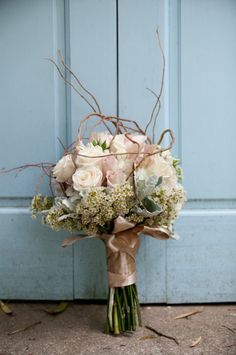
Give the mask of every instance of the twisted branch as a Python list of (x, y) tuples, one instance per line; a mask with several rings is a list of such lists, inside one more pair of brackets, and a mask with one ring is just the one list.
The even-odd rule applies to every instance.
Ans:
[(61, 62), (65, 69), (69, 71), (69, 72), (73, 77), (81, 88), (92, 98), (94, 102), (97, 107), (99, 113), (101, 113), (101, 110), (96, 98), (95, 97), (89, 90), (85, 88), (85, 87), (81, 82), (80, 80), (74, 73), (71, 69), (65, 62), (62, 56), (60, 49), (59, 48), (58, 52)]
[[(156, 97), (156, 101), (154, 105), (153, 109), (151, 113), (151, 116), (145, 128), (145, 133), (146, 133), (154, 118), (153, 129), (153, 143), (155, 140), (155, 131), (157, 120), (157, 118), (159, 114), (161, 106), (160, 100), (163, 92), (164, 83), (165, 71), (165, 57), (161, 42), (159, 32), (158, 28), (156, 31), (158, 42), (158, 43), (161, 53), (163, 65), (162, 70), (161, 84), (158, 96), (152, 89), (146, 88)], [(158, 105), (158, 109), (155, 115), (154, 114), (157, 107)]]
[(67, 84), (72, 87), (75, 92), (87, 103), (94, 112), (96, 112), (96, 110), (86, 97), (77, 90), (77, 88), (68, 80), (66, 78), (63, 74), (61, 70), (57, 64), (53, 59), (49, 58), (44, 58), (54, 64), (59, 74), (66, 84)]
[[(98, 118), (98, 121), (91, 127), (94, 128), (102, 124), (111, 135), (113, 136), (111, 142), (114, 140), (117, 134), (124, 134), (127, 139), (138, 146), (138, 152), (134, 153), (110, 153), (102, 155), (103, 157), (114, 156), (123, 156), (135, 154), (136, 156), (141, 155), (142, 157), (137, 165), (133, 164), (133, 168), (127, 179), (132, 175), (134, 181), (134, 172), (144, 161), (144, 160), (153, 155), (161, 153), (172, 148), (175, 140), (173, 133), (170, 128), (163, 131), (157, 143), (158, 147), (151, 153), (139, 152), (139, 143), (133, 140), (129, 135), (136, 133), (146, 137), (146, 141), (150, 144), (152, 143), (151, 139), (147, 136), (147, 129), (152, 125), (153, 131), (152, 140), (155, 141), (155, 131), (157, 120), (161, 107), (161, 97), (163, 92), (165, 71), (165, 57), (160, 38), (158, 28), (156, 31), (159, 47), (161, 52), (163, 65), (159, 94), (157, 94), (151, 89), (147, 88), (155, 97), (155, 101), (150, 118), (144, 130), (139, 125), (136, 121), (116, 116), (106, 116), (102, 113), (96, 97), (88, 90), (65, 62), (59, 49), (58, 52), (60, 62), (64, 69), (63, 71), (53, 59), (45, 58), (55, 66), (60, 76), (89, 106), (92, 110), (92, 112), (83, 118), (80, 122), (78, 130), (78, 144), (83, 139), (82, 134), (83, 126), (91, 119)], [(21, 171), (29, 167), (34, 167), (41, 168), (45, 174), (49, 177), (51, 190), (52, 190), (51, 186), (52, 170), (55, 164), (49, 163), (39, 163), (37, 164), (27, 164), (8, 170), (2, 169), (2, 173), (6, 173), (14, 171)], [(92, 159), (102, 157), (98, 156), (89, 156), (81, 154), (77, 151), (74, 141), (69, 147), (65, 147), (59, 138), (58, 139), (64, 150), (64, 155), (72, 154), (74, 158), (77, 156), (87, 157)], [(171, 136), (171, 140), (168, 146), (164, 148), (159, 147), (167, 133)], [(79, 87), (77, 87), (69, 80), (65, 77), (64, 70), (69, 72)], [(59, 183), (62, 191), (66, 196), (64, 185)], [(115, 134), (113, 134), (113, 130), (108, 126), (110, 124), (115, 127)], [(83, 90), (90, 98), (90, 100), (80, 91)], [(91, 104), (91, 98), (93, 102)]]

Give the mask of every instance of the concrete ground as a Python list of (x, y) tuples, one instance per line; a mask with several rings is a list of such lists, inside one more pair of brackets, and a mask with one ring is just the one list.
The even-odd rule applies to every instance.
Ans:
[[(71, 303), (65, 311), (55, 316), (45, 313), (42, 308), (53, 307), (53, 304), (37, 303), (10, 303), (9, 305), (14, 313), (11, 317), (0, 311), (0, 355), (42, 355), (64, 354), (69, 355), (110, 354), (114, 355), (118, 354), (173, 355), (204, 355), (236, 355), (236, 305), (214, 305), (162, 306), (142, 306), (143, 327), (134, 333), (117, 336), (108, 335), (104, 333), (106, 306), (101, 304), (85, 304)], [(179, 344), (178, 346), (174, 340), (159, 336), (144, 326), (151, 326), (161, 333), (175, 338)], [(186, 318), (174, 319), (176, 316), (199, 309), (201, 312)], [(192, 342), (200, 338), (200, 342), (196, 346), (191, 347)], [(22, 331), (14, 333), (15, 330), (26, 328), (32, 326)]]

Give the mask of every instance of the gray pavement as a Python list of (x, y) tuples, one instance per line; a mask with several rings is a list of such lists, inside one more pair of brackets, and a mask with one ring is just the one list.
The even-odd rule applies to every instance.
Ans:
[[(106, 306), (99, 304), (87, 304), (71, 303), (64, 312), (55, 316), (45, 313), (42, 308), (53, 307), (53, 304), (37, 303), (21, 303), (9, 303), (14, 313), (11, 317), (0, 311), (0, 355), (42, 355), (64, 354), (69, 355), (110, 354), (114, 355), (118, 354), (175, 355), (207, 355), (236, 355), (236, 305), (213, 305), (163, 306), (141, 306), (143, 327), (131, 334), (112, 336), (104, 333), (104, 327)], [(144, 326), (151, 326), (160, 332), (176, 339), (179, 344), (178, 346), (174, 340), (159, 336)], [(173, 319), (177, 316), (194, 310), (200, 310), (201, 312), (184, 319)], [(28, 326), (36, 324), (26, 330), (9, 335), (8, 334)], [(200, 338), (200, 342), (195, 347), (191, 347), (192, 342)]]

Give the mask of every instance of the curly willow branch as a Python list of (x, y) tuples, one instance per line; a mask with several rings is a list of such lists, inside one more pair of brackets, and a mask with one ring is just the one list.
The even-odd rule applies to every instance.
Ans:
[[(163, 91), (164, 84), (165, 70), (165, 57), (161, 42), (158, 28), (156, 31), (158, 42), (158, 43), (161, 53), (163, 65), (162, 70), (161, 84), (159, 92), (159, 94), (157, 94), (152, 90), (148, 88), (147, 89), (156, 97), (156, 101), (154, 105), (153, 109), (151, 113), (151, 116), (145, 128), (145, 133), (146, 133), (148, 129), (152, 122), (153, 122), (153, 135), (152, 139), (154, 143), (155, 139), (155, 132), (157, 120), (157, 118), (159, 114), (161, 106), (161, 102), (160, 101)], [(158, 107), (156, 114), (155, 112), (157, 107)], [(153, 121), (154, 119), (154, 123)]]
[(55, 165), (56, 164), (45, 162), (41, 162), (43, 163), (29, 164), (25, 164), (14, 168), (8, 169), (2, 168), (0, 172), (2, 174), (8, 173), (16, 171), (20, 172), (28, 168), (32, 168), (33, 167), (42, 169), (46, 176), (50, 177), (50, 171), (52, 170)]
[[(129, 134), (136, 133), (147, 136), (146, 135), (144, 131), (143, 131), (136, 121), (123, 118), (116, 116), (106, 116), (100, 113), (94, 112), (93, 112), (83, 118), (80, 122), (78, 130), (78, 142), (79, 142), (83, 139), (82, 134), (83, 127), (87, 121), (95, 117), (100, 118), (100, 119), (95, 126), (102, 124), (106, 127), (110, 134), (114, 135), (112, 131), (109, 127), (109, 123), (110, 124), (116, 128), (115, 137), (117, 133), (122, 133)], [(147, 137), (148, 142), (151, 143), (151, 141), (149, 137)], [(134, 127), (131, 126), (133, 125)]]
[(75, 92), (87, 103), (94, 112), (96, 112), (96, 110), (86, 97), (82, 94), (80, 92), (70, 81), (66, 79), (66, 78), (63, 74), (61, 70), (57, 64), (53, 59), (49, 58), (44, 58), (54, 64), (59, 74), (66, 84), (67, 84), (72, 87)]
[(138, 164), (137, 164), (129, 175), (128, 178), (133, 174), (134, 174), (134, 171), (139, 168), (142, 163), (149, 157), (154, 155), (159, 154), (165, 151), (170, 150), (171, 150), (173, 146), (175, 141), (175, 137), (172, 130), (171, 129), (167, 129), (163, 131), (158, 141), (158, 145), (161, 143), (164, 137), (168, 132), (170, 134), (171, 140), (168, 146), (164, 148), (159, 148), (152, 153), (139, 153), (139, 155), (143, 155), (143, 157)]
[(69, 72), (76, 81), (79, 86), (91, 97), (97, 107), (99, 113), (101, 113), (101, 110), (97, 100), (93, 94), (87, 89), (85, 87), (81, 82), (81, 81), (74, 73), (71, 69), (65, 62), (60, 50), (59, 48), (58, 52), (60, 59), (61, 62), (65, 69), (69, 71)]
[[(163, 138), (168, 132), (171, 138), (171, 141), (168, 146), (164, 148), (158, 147), (154, 152), (150, 153), (140, 152), (136, 152), (110, 153), (105, 154), (101, 155), (96, 155), (90, 156), (76, 152), (73, 153), (77, 156), (79, 156), (94, 159), (98, 158), (102, 158), (112, 156), (116, 156), (139, 155), (144, 156), (142, 160), (135, 166), (135, 170), (139, 167), (146, 158), (163, 152), (172, 149), (173, 145), (174, 145), (175, 139), (174, 135), (171, 129), (167, 129), (162, 132), (162, 133), (160, 138), (158, 142), (162, 142)], [(128, 138), (128, 133), (124, 135), (132, 142), (138, 145), (140, 144), (133, 140), (129, 137)], [(71, 154), (72, 151), (68, 151), (67, 154)], [(128, 176), (130, 177), (132, 173), (133, 172)]]
[[(133, 153), (112, 153), (104, 154), (102, 157), (115, 156), (125, 156), (135, 154), (133, 155), (142, 157), (137, 165), (133, 164), (133, 168), (128, 177), (128, 180), (132, 174), (133, 180), (135, 170), (149, 157), (153, 155), (158, 154), (171, 149), (174, 143), (175, 139), (174, 135), (171, 129), (167, 129), (162, 132), (157, 144), (157, 149), (151, 153), (141, 152), (139, 143), (132, 139), (131, 134), (136, 133), (146, 137), (146, 142), (152, 145), (152, 140), (148, 137), (147, 132), (148, 128), (152, 125), (153, 129), (153, 143), (155, 139), (155, 129), (161, 106), (160, 98), (161, 98), (163, 91), (165, 71), (165, 58), (160, 38), (158, 28), (156, 31), (158, 42), (162, 57), (163, 65), (160, 89), (159, 94), (156, 94), (152, 89), (147, 89), (155, 96), (156, 100), (150, 118), (144, 130), (139, 125), (136, 121), (116, 116), (106, 116), (102, 113), (98, 102), (93, 94), (88, 90), (85, 87), (71, 69), (65, 62), (59, 49), (58, 53), (60, 58), (60, 62), (64, 69), (63, 71), (53, 59), (47, 58), (46, 59), (53, 63), (59, 74), (66, 84), (70, 85), (75, 92), (87, 103), (92, 110), (92, 112), (86, 116), (80, 121), (78, 131), (78, 138), (77, 142), (73, 142), (67, 149), (60, 140), (58, 137), (58, 139), (64, 150), (64, 155), (72, 154), (74, 163), (77, 156), (87, 157), (92, 159), (101, 157), (102, 156), (88, 156), (81, 154), (77, 149), (77, 145), (84, 139), (90, 139), (91, 135), (87, 138), (82, 137), (84, 125), (86, 125), (88, 121), (96, 118), (98, 120), (92, 127), (91, 132), (96, 126), (103, 125), (108, 132), (113, 136), (111, 142), (114, 140), (117, 134), (124, 134), (126, 138), (138, 147), (137, 152)], [(2, 172), (21, 171), (29, 167), (34, 167), (41, 168), (50, 179), (52, 175), (52, 170), (55, 164), (49, 163), (40, 163), (38, 164), (27, 164), (8, 170), (2, 169)], [(168, 146), (164, 148), (159, 147), (167, 133), (170, 135), (171, 140)], [(63, 72), (64, 70), (69, 72), (79, 87), (79, 89), (69, 80), (68, 80)], [(82, 90), (92, 99), (93, 103), (82, 94), (80, 90)], [(63, 191), (65, 193), (63, 184), (60, 184)]]

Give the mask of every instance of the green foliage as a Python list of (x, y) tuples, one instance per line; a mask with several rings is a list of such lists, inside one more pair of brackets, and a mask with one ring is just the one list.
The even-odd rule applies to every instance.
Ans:
[(48, 196), (44, 196), (44, 198), (41, 194), (37, 194), (39, 195), (34, 196), (31, 203), (31, 209), (32, 217), (35, 217), (37, 213), (41, 212), (45, 210), (49, 210), (53, 205), (54, 201), (53, 197)]
[(93, 140), (92, 142), (93, 146), (100, 146), (103, 150), (104, 152), (104, 150), (108, 149), (108, 147), (106, 141), (102, 142), (98, 140)]
[(178, 181), (181, 182), (183, 178), (183, 171), (181, 167), (180, 168), (181, 161), (180, 159), (174, 158), (173, 157), (173, 161), (172, 163), (177, 175)]
[(160, 214), (161, 210), (160, 206), (156, 203), (154, 201), (151, 197), (145, 197), (142, 201), (142, 203), (147, 210), (149, 212), (154, 213), (152, 212), (157, 212), (157, 210)]
[(161, 177), (156, 176), (152, 176), (145, 180), (137, 180), (136, 185), (136, 191), (139, 201), (141, 201), (141, 206), (136, 206), (135, 209), (136, 213), (144, 217), (149, 217), (149, 218), (157, 215), (161, 213), (162, 209), (153, 199), (152, 196), (156, 191), (157, 188), (162, 184), (163, 178)]
[(55, 230), (59, 230), (63, 229), (71, 231), (78, 231), (82, 230), (88, 234), (105, 233), (112, 233), (114, 225), (114, 220), (119, 216), (123, 216), (129, 221), (138, 224), (143, 223), (150, 226), (165, 226), (170, 227), (176, 218), (183, 203), (186, 199), (185, 191), (182, 186), (178, 184), (170, 193), (162, 184), (162, 178), (150, 177), (150, 179), (137, 181), (136, 190), (137, 198), (136, 197), (133, 188), (129, 183), (122, 185), (118, 185), (113, 188), (99, 187), (89, 189), (74, 193), (71, 197), (53, 197), (37, 195), (33, 198), (31, 206), (32, 216), (35, 217), (37, 213), (43, 214), (43, 222)]
[(146, 180), (139, 180), (139, 178), (136, 182), (136, 192), (138, 197), (141, 201), (146, 197), (150, 196), (155, 192), (157, 187), (159, 187), (162, 183), (163, 179), (162, 177), (154, 176), (155, 175), (151, 176)]

